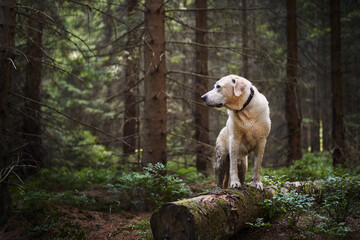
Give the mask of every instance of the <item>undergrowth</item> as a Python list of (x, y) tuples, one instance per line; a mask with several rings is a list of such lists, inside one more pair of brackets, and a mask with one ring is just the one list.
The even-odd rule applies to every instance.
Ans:
[[(26, 227), (28, 237), (32, 239), (39, 239), (49, 235), (54, 239), (86, 239), (86, 233), (90, 231), (75, 222), (63, 222), (65, 212), (58, 210), (62, 206), (73, 206), (77, 208), (100, 211), (111, 214), (126, 211), (147, 211), (152, 210), (164, 203), (188, 197), (192, 195), (189, 184), (204, 188), (207, 183), (214, 180), (198, 173), (194, 166), (187, 166), (174, 162), (168, 162), (167, 167), (161, 164), (149, 165), (141, 171), (124, 171), (130, 167), (119, 167), (112, 164), (103, 164), (105, 160), (101, 157), (101, 164), (96, 164), (92, 167), (83, 167), (78, 169), (70, 167), (54, 167), (50, 169), (43, 168), (35, 175), (28, 178), (23, 185), (12, 187), (12, 197), (15, 208), (14, 213), (26, 219), (28, 223)], [(353, 229), (348, 226), (348, 218), (360, 216), (360, 176), (347, 173), (343, 170), (333, 169), (331, 161), (328, 155), (304, 154), (303, 158), (288, 168), (273, 169), (267, 168), (262, 168), (262, 180), (265, 185), (275, 186), (279, 189), (272, 199), (266, 200), (263, 204), (267, 212), (267, 216), (248, 224), (255, 228), (269, 227), (281, 219), (292, 232), (294, 238), (316, 238), (313, 236), (325, 236), (329, 238), (346, 237)], [(112, 235), (135, 231), (140, 239), (151, 239), (151, 233), (148, 221), (140, 221), (134, 224), (121, 225)], [(321, 180), (321, 188), (315, 191), (300, 192), (293, 190), (288, 191), (280, 190), (282, 186), (293, 181), (308, 181), (311, 180)], [(303, 189), (312, 189), (311, 184)], [(349, 173), (358, 173), (356, 169)], [(248, 174), (252, 175), (252, 170), (248, 170)], [(99, 193), (92, 194), (94, 189)], [(92, 143), (92, 139), (85, 141)], [(74, 163), (79, 166), (82, 164)]]
[(107, 186), (112, 191), (122, 196), (124, 196), (122, 200), (125, 203), (129, 203), (138, 210), (152, 210), (157, 207), (166, 202), (173, 201), (182, 198), (190, 196), (192, 193), (189, 187), (179, 178), (174, 175), (167, 173), (166, 168), (163, 164), (158, 163), (154, 165), (150, 164), (140, 172), (133, 172), (125, 173), (118, 177), (114, 183)]
[[(296, 238), (311, 239), (317, 236), (323, 236), (327, 238), (344, 238), (355, 229), (348, 226), (349, 217), (356, 218), (360, 217), (360, 176), (347, 173), (342, 169), (333, 169), (331, 161), (325, 155), (317, 156), (313, 154), (304, 154), (303, 158), (287, 169), (286, 168), (276, 169), (262, 169), (266, 173), (262, 178), (264, 184), (273, 186), (278, 189), (275, 194), (271, 199), (267, 199), (262, 203), (267, 214), (266, 218), (259, 218), (253, 223), (247, 223), (253, 228), (259, 228), (268, 227), (275, 223), (284, 222), (288, 228), (292, 230), (291, 238)], [(303, 187), (301, 191), (282, 187), (293, 181), (308, 181), (311, 180), (321, 180), (314, 182), (309, 182)]]

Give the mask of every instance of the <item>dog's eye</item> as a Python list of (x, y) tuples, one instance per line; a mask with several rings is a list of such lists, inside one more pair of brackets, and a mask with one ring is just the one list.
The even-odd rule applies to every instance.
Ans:
[(236, 84), (235, 83), (235, 79), (232, 79), (232, 83)]
[(221, 86), (217, 84), (216, 87), (218, 89), (220, 89)]

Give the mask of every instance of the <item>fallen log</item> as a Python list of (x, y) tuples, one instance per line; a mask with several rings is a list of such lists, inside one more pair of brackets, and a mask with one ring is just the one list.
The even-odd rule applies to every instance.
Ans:
[(267, 189), (262, 191), (252, 187), (244, 187), (240, 189), (223, 189), (215, 190), (205, 194), (188, 199), (164, 204), (161, 208), (154, 212), (150, 221), (152, 231), (155, 239), (169, 239), (173, 240), (192, 239), (227, 239), (245, 227), (247, 222), (251, 222), (258, 218), (263, 216), (263, 211), (262, 204), (264, 200), (271, 197), (274, 191)]
[[(261, 190), (251, 187), (243, 187), (239, 189), (219, 189), (191, 198), (179, 201), (167, 203), (154, 212), (150, 220), (151, 228), (155, 239), (185, 240), (192, 239), (227, 239), (247, 226), (246, 222), (254, 222), (255, 219), (264, 217), (264, 213), (262, 205), (265, 199), (271, 198), (278, 191), (276, 187), (271, 186)], [(311, 194), (321, 191), (321, 186), (325, 183), (322, 181), (315, 181), (313, 182), (294, 182), (286, 184), (282, 189), (286, 191), (295, 190)]]

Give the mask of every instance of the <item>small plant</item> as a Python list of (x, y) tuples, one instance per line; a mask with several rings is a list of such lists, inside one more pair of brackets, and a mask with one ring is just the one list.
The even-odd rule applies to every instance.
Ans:
[(311, 207), (314, 203), (314, 198), (307, 195), (308, 194), (303, 194), (299, 193), (294, 190), (287, 192), (285, 190), (281, 190), (275, 195), (274, 195), (272, 199), (266, 199), (264, 202), (264, 206), (270, 219), (276, 216), (282, 218), (288, 218), (288, 224), (293, 230), (297, 230), (297, 224), (300, 218), (304, 213), (308, 213)]
[(255, 223), (253, 223), (247, 222), (246, 224), (250, 226), (252, 228), (262, 228), (271, 226), (272, 224), (268, 222), (264, 222), (264, 218), (257, 218)]
[[(136, 239), (143, 240), (153, 240), (153, 238), (150, 226), (150, 222), (146, 220), (140, 220), (142, 221), (138, 221), (134, 224), (125, 224), (121, 226), (114, 232), (111, 235), (114, 237), (120, 234), (125, 235), (130, 235), (130, 233), (136, 231), (136, 234), (135, 234), (138, 238)], [(128, 234), (125, 232), (129, 232)]]
[(120, 194), (123, 198), (123, 203), (131, 203), (133, 207), (139, 210), (150, 210), (166, 202), (177, 200), (177, 199), (190, 196), (192, 194), (189, 187), (180, 179), (170, 174), (166, 174), (166, 167), (162, 164), (158, 163), (154, 165), (150, 164), (144, 168), (142, 172), (132, 172), (124, 174), (117, 179), (117, 183), (108, 185), (108, 188), (112, 191)]
[(345, 222), (347, 217), (352, 216), (358, 216), (360, 213), (360, 208), (359, 204), (360, 198), (360, 176), (352, 176), (346, 175), (342, 177), (330, 177), (325, 183), (323, 187), (322, 204), (321, 208), (323, 212), (336, 222), (340, 223)]
[(331, 238), (336, 237), (344, 237), (349, 233), (353, 231), (354, 230), (349, 227), (347, 227), (345, 222), (337, 222), (330, 218), (316, 214), (316, 216), (314, 216), (322, 221), (318, 223), (313, 225), (310, 225), (308, 229), (311, 234), (325, 235), (331, 237)]

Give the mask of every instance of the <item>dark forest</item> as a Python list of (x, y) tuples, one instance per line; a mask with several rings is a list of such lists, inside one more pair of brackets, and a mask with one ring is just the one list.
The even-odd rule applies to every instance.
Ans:
[[(245, 213), (255, 211), (242, 227), (228, 235), (216, 233), (214, 239), (355, 239), (360, 233), (360, 24), (360, 2), (356, 0), (283, 0), (279, 1), (243, 0), (53, 0), (0, 0), (0, 239), (158, 239), (154, 229), (154, 219), (168, 202), (178, 203), (208, 194), (231, 194), (217, 186), (214, 174), (215, 143), (220, 130), (225, 126), (228, 116), (226, 108), (209, 108), (200, 97), (212, 89), (217, 81), (226, 75), (235, 74), (248, 79), (269, 101), (271, 127), (262, 161), (261, 180), (266, 189), (260, 190), (250, 187), (255, 156), (250, 154), (246, 183), (242, 188), (248, 194), (266, 194), (256, 204), (263, 210), (258, 213), (249, 206), (253, 204), (248, 197)], [(209, 239), (193, 233), (187, 239)], [(231, 222), (229, 214), (218, 217)], [(214, 212), (220, 206), (210, 205)]]

